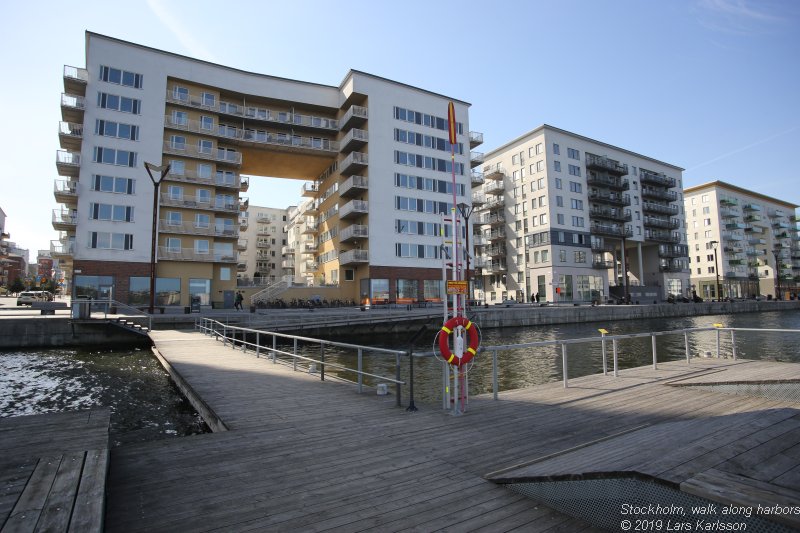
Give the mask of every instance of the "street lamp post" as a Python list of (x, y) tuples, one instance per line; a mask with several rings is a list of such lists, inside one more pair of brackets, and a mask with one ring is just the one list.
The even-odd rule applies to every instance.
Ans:
[(715, 270), (716, 280), (716, 289), (717, 301), (721, 301), (721, 295), (719, 279), (719, 274), (717, 253), (717, 249), (719, 242), (715, 240), (710, 242), (711, 245), (714, 251)]
[[(152, 227), (151, 253), (150, 264), (150, 286), (149, 309), (150, 314), (154, 314), (156, 275), (156, 257), (157, 235), (158, 209), (159, 189), (160, 183), (167, 175), (170, 169), (170, 164), (158, 166), (151, 163), (145, 162), (145, 168), (153, 184), (153, 204)], [(157, 180), (152, 173), (156, 171), (159, 175)]]
[(469, 219), (474, 210), (474, 207), (462, 202), (462, 203), (457, 204), (458, 209), (465, 222), (464, 224), (465, 230), (465, 246), (467, 251), (466, 258), (465, 280), (467, 283), (468, 291), (469, 295), (465, 304), (465, 308), (469, 308), (469, 302), (474, 296), (472, 291), (470, 275), (470, 258), (472, 254), (470, 249), (469, 238), (470, 234)]

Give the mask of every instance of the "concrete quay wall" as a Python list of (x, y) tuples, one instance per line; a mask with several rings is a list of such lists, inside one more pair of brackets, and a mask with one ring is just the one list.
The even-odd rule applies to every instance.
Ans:
[(74, 322), (67, 317), (32, 317), (18, 318), (4, 317), (0, 322), (0, 349), (52, 347), (74, 347), (91, 345), (104, 346), (120, 345), (131, 346), (150, 345), (149, 341), (142, 336), (127, 331), (102, 321), (97, 321), (92, 323), (82, 322)]
[(610, 322), (622, 320), (672, 318), (696, 316), (775, 311), (800, 311), (800, 300), (788, 301), (747, 301), (640, 305), (564, 306), (546, 306), (542, 307), (525, 304), (520, 304), (508, 307), (491, 306), (487, 308), (476, 308), (468, 315), (483, 328), (515, 327), (590, 322)]

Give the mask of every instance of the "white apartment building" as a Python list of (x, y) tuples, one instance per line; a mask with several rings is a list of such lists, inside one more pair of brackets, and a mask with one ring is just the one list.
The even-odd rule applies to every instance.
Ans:
[(288, 218), (288, 213), (287, 209), (263, 207), (250, 204), (240, 219), (239, 239), (237, 245), (239, 254), (237, 268), (238, 273), (237, 277), (246, 284), (263, 285), (282, 278), (281, 264), (284, 259), (283, 250), (287, 243), (286, 225)]
[(650, 157), (547, 125), (543, 125), (486, 154), (482, 182), (473, 187), (476, 297), (491, 303), (510, 298), (527, 301), (538, 292), (542, 301), (559, 302), (604, 302), (612, 296), (622, 300), (628, 294), (632, 301), (661, 301), (671, 295), (684, 295), (689, 288), (688, 254), (682, 212), (682, 168)]
[(50, 249), (69, 271), (77, 296), (112, 297), (136, 305), (149, 299), (150, 250), (152, 241), (153, 189), (143, 164), (171, 165), (159, 188), (156, 296), (160, 305), (185, 305), (197, 300), (206, 305), (231, 305), (240, 264), (241, 213), (247, 210), (248, 200), (240, 195), (249, 187), (244, 175), (304, 180), (308, 201), (301, 214), (317, 249), (302, 256), (315, 269), (314, 280), (339, 286), (342, 298), (385, 300), (400, 298), (436, 300), (442, 298), (439, 224), (453, 202), (447, 116), (448, 102), (455, 102), (458, 138), (455, 159), (457, 203), (470, 203), (470, 170), (481, 158), (469, 152), (481, 138), (468, 130), (469, 103), (351, 69), (337, 87), (248, 72), (86, 32), (86, 67), (65, 67), (57, 169), (61, 177), (55, 184), (55, 196), (64, 206), (53, 213), (53, 227), (61, 233)]
[(797, 205), (717, 180), (685, 189), (684, 201), (690, 252), (691, 281), (698, 295), (704, 299), (733, 298), (748, 298), (760, 295), (776, 295), (797, 292), (800, 284), (800, 238), (798, 234), (796, 210)]

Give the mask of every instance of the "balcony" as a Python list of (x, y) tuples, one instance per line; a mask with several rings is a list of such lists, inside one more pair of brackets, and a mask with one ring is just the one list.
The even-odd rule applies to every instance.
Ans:
[(275, 258), (272, 256), (269, 252), (260, 250), (256, 252), (256, 260), (261, 261), (269, 261)]
[(77, 152), (58, 150), (57, 155), (56, 163), (58, 174), (65, 177), (70, 177), (77, 178), (79, 175), (81, 160), (81, 155)]
[(689, 267), (688, 263), (685, 259), (663, 260), (663, 259), (659, 261), (659, 271), (662, 272), (676, 273), (683, 272), (689, 272)]
[(740, 234), (734, 232), (726, 231), (722, 233), (723, 240), (737, 241), (741, 241), (745, 238)]
[(485, 194), (498, 195), (503, 195), (505, 192), (504, 182), (500, 181), (494, 181), (487, 184), (483, 187), (483, 191)]
[(256, 248), (261, 250), (270, 248), (271, 246), (271, 240), (259, 239), (256, 243)]
[(592, 205), (589, 210), (589, 214), (590, 218), (612, 220), (620, 222), (628, 222), (632, 220), (631, 209), (612, 208), (596, 205)]
[(479, 208), (486, 203), (486, 196), (483, 194), (477, 193), (473, 193), (471, 196), (471, 200), (472, 204), (475, 208)]
[(653, 230), (649, 230), (645, 229), (645, 239), (649, 241), (661, 242), (670, 243), (679, 243), (681, 239), (681, 236), (679, 232), (674, 232)]
[(492, 213), (494, 214), (485, 215), (480, 218), (480, 224), (488, 224), (494, 226), (501, 225), (505, 223), (505, 216), (501, 213)]
[(358, 152), (350, 152), (339, 165), (340, 174), (347, 176), (360, 172), (368, 166), (368, 156), (366, 153)]
[(51, 240), (50, 243), (50, 248), (51, 256), (55, 259), (67, 259), (73, 257), (74, 253), (75, 243), (73, 242), (64, 242), (57, 240)]
[(757, 212), (761, 212), (762, 210), (761, 206), (754, 204), (746, 204), (742, 207), (744, 211)]
[(491, 211), (492, 210), (496, 210), (505, 208), (505, 203), (504, 196), (500, 195), (498, 196), (493, 196), (493, 199), (490, 200), (483, 205), (482, 210), (486, 211), (487, 210)]
[(61, 98), (61, 103), (62, 121), (67, 122), (81, 124), (84, 122), (83, 121), (86, 104), (85, 98), (82, 96), (72, 94), (62, 93)]
[(293, 246), (285, 245), (281, 247), (281, 255), (294, 255), (295, 253), (295, 249)]
[(345, 113), (339, 121), (340, 129), (343, 130), (356, 125), (363, 125), (368, 119), (368, 108), (362, 106), (352, 105)]
[(473, 168), (483, 163), (484, 161), (484, 153), (475, 151), (470, 151), (470, 167)]
[(355, 149), (363, 147), (368, 142), (369, 138), (368, 131), (360, 129), (354, 128), (347, 132), (347, 133), (341, 140), (339, 144), (342, 151), (351, 151)]
[(224, 173), (218, 172), (214, 180), (214, 185), (219, 188), (225, 188), (243, 192), (249, 189), (249, 177), (240, 176), (235, 173)]
[(785, 229), (789, 229), (790, 227), (791, 226), (787, 223), (783, 222), (775, 222), (772, 226), (772, 228), (776, 230)]
[(505, 229), (501, 227), (501, 228), (492, 229), (488, 236), (490, 242), (493, 242), (506, 239), (506, 234)]
[(55, 180), (54, 185), (54, 194), (56, 202), (69, 205), (75, 205), (77, 202), (77, 182), (70, 180)]
[(315, 255), (318, 251), (318, 245), (312, 242), (308, 242), (301, 245), (300, 252), (303, 255)]
[(339, 233), (339, 242), (352, 242), (369, 238), (369, 230), (368, 225), (353, 224), (344, 228)]
[(585, 153), (586, 158), (585, 162), (587, 169), (592, 168), (602, 171), (604, 171), (617, 176), (628, 175), (628, 169), (627, 165), (620, 164), (618, 161), (605, 157), (587, 153)]
[(471, 238), (470, 243), (475, 247), (488, 245), (489, 241), (484, 235), (480, 234), (474, 234)]
[(639, 170), (639, 179), (642, 184), (653, 184), (661, 187), (672, 188), (676, 187), (677, 183), (676, 179), (669, 177), (662, 173), (658, 173), (641, 168)]
[(350, 250), (343, 252), (339, 254), (339, 264), (341, 265), (358, 264), (369, 263), (369, 254), (368, 250), (362, 250), (358, 249), (356, 250)]
[(235, 201), (230, 201), (225, 200), (213, 201), (207, 197), (185, 196), (177, 196), (166, 193), (162, 193), (160, 198), (162, 206), (176, 207), (205, 210), (218, 211), (226, 213), (238, 213), (240, 209), (240, 203)]
[(729, 223), (725, 224), (725, 228), (729, 230), (744, 229), (747, 227), (744, 223), (740, 223), (736, 222), (738, 223)]
[(720, 208), (720, 214), (722, 218), (737, 218), (740, 214), (738, 208), (728, 208), (722, 207), (724, 208)]
[(587, 175), (587, 184), (618, 191), (624, 191), (629, 190), (630, 186), (628, 179), (623, 179), (616, 177), (610, 177), (603, 174), (598, 174), (594, 172), (589, 172)]
[(309, 222), (305, 223), (301, 232), (301, 234), (309, 235), (310, 234), (316, 234), (318, 231), (318, 225), (314, 222)]
[(593, 223), (590, 227), (590, 233), (594, 235), (600, 235), (623, 238), (624, 237), (631, 237), (633, 234), (632, 228), (617, 224), (601, 224)]
[(248, 244), (248, 240), (246, 239), (239, 239), (237, 242), (237, 250), (243, 252), (247, 250)]
[(238, 263), (238, 253), (232, 251), (228, 252), (204, 251), (187, 248), (178, 249), (169, 247), (158, 246), (158, 260), (205, 262), (220, 263)]
[(64, 89), (66, 93), (74, 94), (85, 95), (86, 88), (88, 83), (89, 77), (87, 69), (69, 66), (65, 65), (63, 68), (63, 75)]
[(677, 215), (679, 211), (679, 207), (676, 205), (670, 205), (644, 201), (642, 204), (642, 208), (643, 212), (648, 213), (658, 214), (665, 215)]
[(628, 194), (610, 193), (605, 191), (591, 190), (588, 195), (590, 200), (594, 202), (599, 202), (613, 205), (626, 206), (630, 206), (630, 195)]
[(721, 206), (728, 207), (733, 207), (738, 206), (738, 200), (730, 198), (721, 198), (719, 202)]
[(677, 199), (677, 193), (674, 191), (670, 191), (668, 190), (642, 186), (641, 194), (643, 198), (648, 198), (668, 201), (669, 202), (675, 202)]
[(507, 176), (502, 166), (498, 164), (499, 165), (492, 165), (488, 167), (484, 167), (483, 172), (485, 179), (492, 180), (504, 180)]
[(301, 215), (306, 216), (313, 216), (319, 214), (319, 209), (318, 204), (316, 200), (310, 201), (305, 203), (300, 206)]
[(241, 263), (237, 263), (237, 272), (243, 273), (247, 271), (247, 266), (246, 262), (239, 262)]
[(480, 185), (484, 183), (484, 175), (482, 172), (475, 170), (471, 170), (470, 175), (471, 179), (471, 183), (472, 187)]
[(503, 257), (506, 255), (506, 248), (504, 244), (499, 244), (501, 245), (496, 245), (485, 248), (484, 254), (492, 258)]
[(677, 258), (688, 257), (689, 250), (687, 245), (670, 245), (660, 244), (658, 250), (658, 256), (662, 258)]
[(339, 186), (339, 194), (341, 198), (349, 198), (361, 195), (369, 190), (369, 180), (367, 177), (359, 175), (352, 175)]
[(239, 221), (240, 225), (240, 231), (246, 231), (249, 226), (249, 222), (247, 217), (241, 217)]
[(470, 149), (474, 148), (482, 144), (483, 144), (483, 133), (472, 131), (468, 132), (469, 144)]
[(744, 216), (744, 221), (747, 222), (761, 222), (763, 221), (763, 217), (761, 215), (757, 214), (749, 214)]
[(785, 211), (778, 209), (770, 209), (768, 215), (771, 218), (783, 218), (787, 216), (787, 214)]
[(74, 231), (77, 225), (77, 214), (74, 210), (70, 211), (66, 210), (52, 210), (52, 224), (54, 229), (58, 231)]
[(213, 225), (211, 224), (201, 225), (191, 222), (177, 222), (166, 220), (159, 220), (159, 232), (169, 234), (180, 234), (204, 236), (213, 236), (223, 238), (239, 238), (239, 229), (232, 225)]
[(201, 149), (197, 146), (184, 143), (165, 141), (163, 144), (163, 152), (167, 154), (177, 155), (183, 157), (214, 161), (218, 163), (230, 164), (236, 166), (240, 166), (242, 157), (240, 152), (237, 152), (230, 149), (220, 148), (216, 150), (210, 149)]
[(657, 217), (645, 216), (643, 222), (644, 227), (653, 227), (669, 229), (678, 229), (680, 226), (680, 220), (673, 218), (665, 218)]
[(780, 233), (776, 233), (774, 236), (775, 239), (788, 239), (790, 238), (790, 234), (788, 232), (784, 231)]
[(78, 123), (64, 122), (59, 122), (59, 133), (60, 147), (65, 150), (80, 152), (83, 136), (83, 125)]
[(614, 253), (615, 247), (612, 245), (607, 244), (602, 241), (602, 239), (592, 239), (591, 246), (591, 250), (594, 252), (605, 252)]
[(339, 212), (339, 216), (340, 220), (343, 220), (357, 218), (368, 213), (368, 201), (352, 200), (340, 207)]
[(295, 261), (292, 259), (286, 259), (281, 261), (281, 268), (290, 270), (294, 270), (295, 266)]
[(766, 240), (762, 238), (751, 238), (746, 242), (751, 245), (764, 245), (766, 244)]
[(616, 264), (616, 260), (598, 259), (593, 259), (592, 264), (592, 268), (597, 269), (605, 270), (615, 268)]
[(301, 190), (301, 196), (303, 197), (312, 198), (316, 196), (319, 192), (319, 187), (318, 183), (314, 182), (307, 182), (302, 185)]

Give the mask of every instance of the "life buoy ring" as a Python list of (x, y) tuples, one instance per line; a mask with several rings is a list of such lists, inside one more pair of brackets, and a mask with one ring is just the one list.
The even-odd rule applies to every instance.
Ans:
[[(439, 333), (439, 350), (441, 355), (447, 363), (456, 365), (460, 367), (468, 363), (476, 354), (479, 344), (479, 337), (476, 325), (464, 316), (458, 316), (450, 319), (444, 324)], [(467, 333), (469, 341), (468, 346), (463, 355), (459, 358), (449, 350), (449, 336), (458, 326), (463, 326)]]

